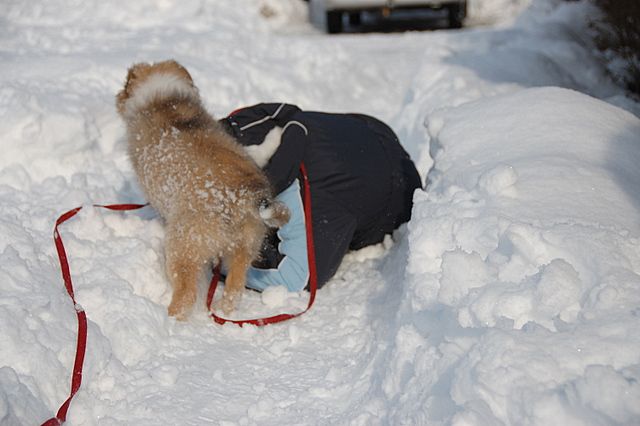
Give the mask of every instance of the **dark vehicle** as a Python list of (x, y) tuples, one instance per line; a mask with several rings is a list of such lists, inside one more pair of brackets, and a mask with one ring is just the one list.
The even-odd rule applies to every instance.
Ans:
[(323, 28), (329, 33), (339, 33), (343, 31), (346, 18), (350, 25), (360, 25), (362, 13), (377, 13), (385, 17), (396, 11), (423, 10), (427, 9), (438, 10), (445, 10), (450, 28), (461, 28), (467, 13), (467, 0), (309, 0), (310, 18), (313, 23)]

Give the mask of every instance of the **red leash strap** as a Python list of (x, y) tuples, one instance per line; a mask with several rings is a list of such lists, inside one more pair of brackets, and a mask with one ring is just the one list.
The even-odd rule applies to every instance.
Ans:
[(315, 258), (315, 252), (312, 229), (311, 198), (310, 187), (306, 170), (304, 163), (300, 163), (300, 170), (303, 182), (304, 194), (304, 207), (306, 230), (307, 248), (309, 272), (309, 286), (310, 296), (308, 304), (305, 310), (295, 314), (279, 314), (274, 316), (256, 319), (238, 320), (225, 319), (215, 314), (211, 308), (211, 304), (220, 278), (220, 271), (218, 265), (214, 270), (207, 297), (207, 306), (214, 321), (219, 324), (224, 324), (228, 322), (241, 326), (245, 324), (250, 324), (260, 326), (282, 322), (300, 316), (309, 310), (314, 303), (317, 289), (317, 274)]
[[(85, 310), (76, 302), (67, 255), (58, 227), (76, 215), (83, 207), (77, 207), (61, 215), (56, 221), (53, 234), (54, 240), (60, 263), (62, 277), (68, 294), (72, 301), (77, 315), (78, 325), (78, 332), (75, 359), (72, 374), (70, 395), (60, 407), (55, 417), (51, 418), (44, 422), (41, 426), (57, 426), (63, 424), (66, 420), (67, 412), (73, 398), (81, 386), (82, 380), (83, 365), (86, 351), (87, 335), (87, 320)], [(210, 312), (213, 319), (220, 324), (231, 322), (239, 325), (250, 324), (261, 326), (284, 321), (297, 317), (308, 311), (314, 303), (317, 289), (317, 273), (315, 259), (315, 251), (313, 242), (310, 187), (305, 166), (301, 162), (300, 169), (303, 181), (304, 195), (304, 206), (307, 241), (307, 249), (309, 269), (309, 282), (310, 296), (307, 308), (303, 311), (295, 314), (281, 314), (265, 318), (242, 320), (230, 320), (219, 317), (212, 311)], [(93, 205), (97, 207), (117, 211), (124, 211), (140, 209), (149, 204), (113, 204), (111, 205)], [(209, 309), (220, 277), (219, 268), (216, 268), (212, 278), (207, 298), (207, 305)]]
[[(58, 230), (59, 226), (76, 215), (83, 207), (77, 207), (61, 215), (56, 222), (53, 235), (56, 248), (58, 254), (62, 277), (68, 294), (72, 301), (77, 315), (78, 327), (78, 331), (75, 360), (72, 373), (71, 386), (71, 390), (69, 396), (59, 409), (56, 416), (44, 422), (41, 426), (51, 426), (60, 425), (65, 422), (68, 409), (72, 399), (79, 389), (82, 381), (83, 364), (86, 350), (87, 334), (87, 321), (86, 314), (83, 308), (76, 302), (72, 282), (68, 260), (62, 239)], [(113, 205), (95, 205), (93, 206), (118, 211), (140, 209), (148, 204), (115, 204)]]

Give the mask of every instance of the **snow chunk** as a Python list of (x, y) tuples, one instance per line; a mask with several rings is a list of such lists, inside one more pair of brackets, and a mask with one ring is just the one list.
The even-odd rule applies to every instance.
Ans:
[(513, 327), (518, 329), (530, 322), (535, 322), (551, 330), (555, 330), (554, 320), (557, 318), (567, 323), (575, 321), (581, 308), (580, 302), (583, 296), (583, 286), (578, 274), (572, 266), (563, 259), (555, 259), (550, 264), (543, 266), (538, 274), (516, 285), (504, 284), (498, 284), (485, 288), (467, 307), (463, 307), (464, 312), (461, 317), (463, 326), (472, 326), (476, 325), (493, 326), (508, 320)]
[(286, 286), (272, 286), (266, 288), (261, 294), (261, 300), (263, 304), (271, 308), (283, 306), (289, 295), (289, 292)]
[(459, 250), (445, 252), (442, 257), (442, 277), (438, 296), (438, 300), (443, 303), (453, 306), (458, 305), (469, 293), (471, 289), (483, 287), (497, 279), (497, 269), (483, 260), (478, 253), (469, 253)]
[(513, 186), (517, 181), (518, 177), (516, 171), (512, 166), (504, 165), (499, 165), (481, 174), (478, 181), (478, 187), (491, 196), (500, 194), (508, 196), (514, 197), (518, 194)]

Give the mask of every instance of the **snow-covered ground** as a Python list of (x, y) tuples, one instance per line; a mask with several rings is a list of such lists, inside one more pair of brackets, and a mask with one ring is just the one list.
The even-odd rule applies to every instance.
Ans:
[[(264, 328), (215, 325), (208, 319), (203, 304), (185, 324), (166, 317), (170, 288), (163, 271), (162, 223), (152, 210), (119, 214), (87, 208), (61, 229), (72, 267), (76, 297), (90, 318), (83, 384), (69, 408), (68, 425), (332, 425), (499, 425), (640, 424), (640, 167), (640, 107), (609, 81), (580, 31), (590, 10), (583, 3), (542, 0), (470, 0), (470, 22), (478, 25), (461, 31), (327, 36), (305, 22), (305, 3), (297, 0), (138, 0), (134, 1), (14, 0), (0, 5), (0, 425), (33, 425), (50, 418), (68, 395), (76, 341), (76, 315), (62, 283), (52, 235), (55, 218), (70, 208), (95, 203), (143, 201), (125, 152), (124, 128), (115, 111), (114, 99), (132, 62), (175, 58), (189, 68), (210, 111), (221, 117), (240, 106), (265, 101), (287, 101), (307, 109), (369, 113), (383, 119), (395, 129), (429, 186), (416, 194), (412, 221), (397, 232), (392, 243), (348, 255), (335, 278), (319, 291), (314, 309), (297, 320)], [(306, 294), (284, 294), (276, 289), (263, 295), (247, 292), (240, 310), (246, 316), (305, 307)]]

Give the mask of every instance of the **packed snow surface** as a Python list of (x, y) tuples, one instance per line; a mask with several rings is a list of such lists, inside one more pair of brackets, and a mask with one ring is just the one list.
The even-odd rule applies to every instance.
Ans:
[[(68, 412), (68, 425), (376, 425), (597, 425), (640, 424), (640, 133), (639, 106), (609, 81), (581, 32), (590, 9), (582, 2), (494, 0), (470, 0), (470, 27), (457, 31), (327, 36), (306, 22), (306, 3), (296, 0), (176, 1), (33, 0), (3, 2), (0, 6), (0, 361), (0, 425), (34, 425), (52, 417), (68, 395), (77, 334), (76, 315), (63, 284), (52, 236), (54, 222), (61, 213), (82, 204), (85, 208), (60, 229), (68, 253), (78, 303), (88, 314), (89, 330), (83, 382)], [(271, 101), (289, 102), (310, 110), (369, 113), (389, 123), (416, 162), (427, 189), (416, 193), (412, 220), (383, 244), (348, 255), (335, 277), (321, 290), (311, 311), (298, 319), (267, 327), (216, 325), (207, 316), (202, 297), (189, 321), (180, 324), (166, 314), (172, 290), (164, 274), (163, 223), (151, 208), (121, 214), (89, 207), (92, 203), (144, 202), (126, 154), (124, 128), (113, 103), (131, 63), (175, 58), (189, 69), (210, 112), (220, 117), (243, 105)], [(237, 315), (247, 317), (304, 309), (309, 296), (273, 288), (262, 294), (247, 291)]]

